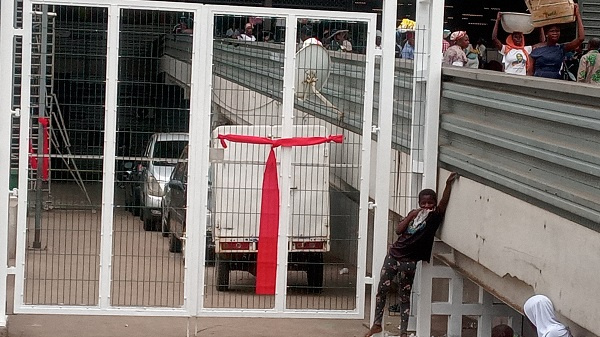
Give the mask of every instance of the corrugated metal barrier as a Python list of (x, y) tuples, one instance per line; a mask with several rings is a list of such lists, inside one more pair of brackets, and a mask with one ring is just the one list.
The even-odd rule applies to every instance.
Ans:
[(466, 176), (577, 222), (596, 231), (600, 231), (600, 111), (599, 89), (592, 86), (568, 82), (507, 75), (485, 71), (445, 68), (442, 90), (440, 145), (439, 159), (442, 167), (457, 170)]

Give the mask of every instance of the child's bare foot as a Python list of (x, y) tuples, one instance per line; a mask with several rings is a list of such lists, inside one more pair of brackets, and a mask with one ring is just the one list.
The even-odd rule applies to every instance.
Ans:
[(371, 328), (367, 334), (365, 334), (365, 337), (369, 337), (375, 334), (382, 332), (382, 326), (379, 324), (374, 324)]

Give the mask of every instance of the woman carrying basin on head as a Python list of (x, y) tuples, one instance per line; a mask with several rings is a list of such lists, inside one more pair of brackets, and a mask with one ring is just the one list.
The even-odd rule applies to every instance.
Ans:
[[(530, 33), (514, 31), (510, 33), (506, 40), (506, 44), (502, 44), (498, 37), (497, 39), (499, 22), (502, 20), (502, 13), (498, 11), (496, 21), (492, 35), (492, 40), (495, 46), (503, 57), (502, 61), (504, 68), (504, 72), (508, 74), (520, 75), (524, 76), (527, 75), (528, 66), (532, 61), (531, 54), (533, 49), (539, 45), (526, 47), (524, 33)], [(546, 42), (543, 27), (540, 31), (540, 43)]]
[(577, 36), (573, 41), (563, 44), (559, 44), (560, 34), (560, 26), (557, 24), (552, 24), (543, 28), (546, 34), (546, 41), (533, 51), (531, 55), (532, 61), (528, 66), (528, 75), (548, 78), (561, 79), (563, 67), (563, 62), (566, 52), (574, 50), (583, 43), (585, 36), (584, 29), (578, 5), (575, 3), (575, 14), (577, 25)]

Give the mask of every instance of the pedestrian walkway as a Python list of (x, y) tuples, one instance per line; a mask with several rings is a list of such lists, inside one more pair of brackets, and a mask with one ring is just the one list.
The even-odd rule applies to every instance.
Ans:
[[(8, 323), (8, 337), (153, 337), (186, 337), (188, 320), (190, 324), (190, 336), (194, 336), (194, 329), (195, 319), (191, 319), (176, 317), (133, 317), (111, 316), (76, 316), (54, 315), (10, 315)], [(229, 336), (262, 337), (271, 336), (278, 337), (315, 336), (342, 337), (363, 336), (366, 331), (367, 320), (298, 319), (236, 318), (198, 318), (198, 336)], [(0, 336), (5, 337), (0, 331)]]

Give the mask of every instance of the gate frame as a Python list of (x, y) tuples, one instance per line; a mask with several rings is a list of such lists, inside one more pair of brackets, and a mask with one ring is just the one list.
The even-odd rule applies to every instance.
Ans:
[[(360, 319), (364, 318), (366, 270), (366, 255), (368, 216), (371, 139), (376, 47), (375, 46), (376, 14), (349, 12), (337, 12), (331, 17), (332, 12), (272, 8), (268, 7), (247, 7), (216, 5), (207, 5), (202, 27), (213, 27), (215, 15), (246, 15), (278, 17), (286, 19), (286, 38), (284, 60), (282, 119), (282, 137), (292, 137), (294, 125), (294, 95), (297, 18), (305, 18), (361, 21), (367, 24), (367, 46), (365, 58), (365, 88), (363, 108), (363, 118), (361, 168), (361, 190), (359, 210), (359, 231), (356, 288), (356, 308), (352, 310), (314, 310), (286, 309), (288, 227), (286, 223), (280, 224), (277, 246), (282, 247), (278, 256), (278, 260), (275, 302), (274, 308), (268, 309), (204, 308), (204, 286), (198, 292), (196, 317), (255, 317)], [(205, 181), (197, 181), (198, 177), (207, 177), (209, 165), (208, 154), (209, 147), (205, 146), (200, 151), (206, 151), (199, 156), (203, 160), (201, 165), (194, 165), (195, 159), (190, 159), (190, 176), (194, 186), (200, 187)], [(288, 179), (281, 179), (280, 191), (288, 191), (291, 185), (291, 148), (280, 148), (281, 166), (279, 175)], [(206, 47), (204, 54), (194, 55), (192, 63), (207, 64), (212, 61), (212, 54), (214, 39), (208, 36), (200, 37), (194, 36), (195, 41)], [(280, 194), (280, 219), (289, 219), (290, 209), (290, 194), (285, 192)], [(193, 227), (201, 232), (192, 233), (190, 243), (205, 242), (206, 223), (198, 227)], [(198, 261), (204, 261), (205, 250), (195, 244), (190, 249), (191, 258), (198, 257)], [(188, 215), (193, 214), (205, 219), (206, 207), (189, 207)], [(204, 125), (206, 132), (200, 132), (203, 137), (200, 144), (210, 144), (210, 125)], [(190, 205), (206, 205), (207, 199), (206, 193), (201, 193), (196, 202), (189, 202)], [(205, 110), (210, 111), (210, 90), (205, 90)], [(204, 280), (206, 268), (199, 268), (197, 279)], [(213, 68), (208, 66), (204, 78), (212, 78)], [(200, 125), (190, 123), (190, 129)], [(199, 235), (203, 236), (201, 240), (193, 239)], [(212, 90), (212, 80), (208, 86)], [(391, 123), (388, 127), (391, 135)]]
[[(12, 121), (12, 117), (15, 112), (11, 107), (11, 103), (13, 99), (12, 92), (12, 76), (5, 76), (0, 82), (0, 100), (8, 109), (0, 109), (0, 143), (5, 145), (0, 147), (0, 162), (5, 164), (0, 166), (0, 210), (5, 210), (4, 220), (0, 222), (0, 247), (5, 247), (0, 250), (0, 327), (5, 327), (7, 323), (6, 307), (7, 295), (7, 275), (14, 273), (14, 269), (8, 267), (8, 230), (9, 224), (8, 215), (9, 209), (10, 165), (6, 163), (10, 163), (10, 152)], [(0, 60), (5, 61), (0, 63), (0, 74), (7, 74), (10, 67), (10, 73), (12, 74), (14, 40), (15, 32), (15, 22), (14, 13), (15, 1), (6, 0), (1, 0), (0, 23), (0, 45), (6, 46), (0, 50)], [(6, 47), (10, 44), (10, 48)]]
[[(78, 306), (72, 305), (24, 305), (27, 210), (27, 192), (18, 202), (14, 309), (14, 313), (97, 315), (255, 317), (332, 318), (359, 319), (364, 317), (366, 275), (366, 257), (369, 192), (373, 97), (375, 66), (375, 46), (376, 14), (348, 12), (334, 12), (256, 7), (243, 7), (137, 0), (112, 1), (100, 4), (92, 0), (59, 0), (23, 1), (23, 29), (4, 29), (13, 25), (14, 6), (4, 6), (12, 0), (3, 0), (2, 43), (21, 35), (23, 42), (20, 145), (19, 154), (19, 186), (27, 186), (28, 172), (28, 146), (30, 122), (30, 95), (32, 24), (32, 4), (97, 7), (108, 9), (106, 82), (102, 197), (100, 241), (99, 300), (97, 305)], [(247, 309), (203, 308), (205, 268), (189, 261), (204, 261), (205, 253), (200, 240), (205, 237), (206, 224), (202, 222), (200, 227), (191, 227), (187, 234), (189, 238), (184, 268), (184, 302), (181, 308), (126, 306), (114, 306), (110, 305), (113, 242), (115, 159), (118, 70), (121, 9), (131, 9), (174, 12), (185, 11), (194, 13), (200, 34), (193, 34), (192, 77), (189, 92), (202, 91), (202, 95), (191, 95), (189, 130), (207, 130), (203, 133), (190, 132), (190, 155), (189, 190), (206, 191), (205, 179), (208, 175), (210, 128), (203, 120), (210, 115), (212, 80), (207, 85), (205, 78), (212, 78), (212, 67), (204, 66), (212, 61), (213, 34), (202, 34), (203, 30), (209, 33), (217, 14), (282, 17), (286, 19), (286, 35), (282, 116), (284, 136), (290, 136), (293, 131), (295, 63), (297, 21), (299, 17), (359, 21), (367, 23), (367, 42), (361, 154), (361, 190), (359, 210), (359, 231), (356, 286), (356, 308), (352, 310), (308, 310), (286, 309), (287, 253), (287, 226), (280, 226), (279, 245), (286, 254), (278, 254), (278, 275), (276, 287), (275, 305), (274, 309)], [(188, 218), (205, 218), (207, 193), (193, 193), (189, 199)], [(281, 191), (290, 187), (291, 149), (282, 149), (282, 168), (280, 175), (289, 179), (282, 179)], [(2, 97), (9, 98), (3, 102), (12, 101), (12, 85), (6, 76), (2, 83)], [(281, 220), (290, 212), (289, 195), (281, 193)], [(5, 296), (7, 267), (3, 265), (0, 271), (0, 301)], [(0, 130), (3, 137), (10, 139), (10, 118), (6, 116)], [(383, 133), (391, 135), (391, 124), (383, 123), (379, 127)], [(6, 227), (0, 225), (0, 243), (7, 241)], [(0, 206), (8, 210), (8, 195), (1, 195)], [(12, 48), (5, 48), (0, 55), (12, 58)], [(0, 180), (0, 188), (8, 183), (8, 172)], [(4, 147), (0, 152), (0, 156), (11, 158)], [(386, 190), (387, 186), (378, 184), (377, 189)]]

